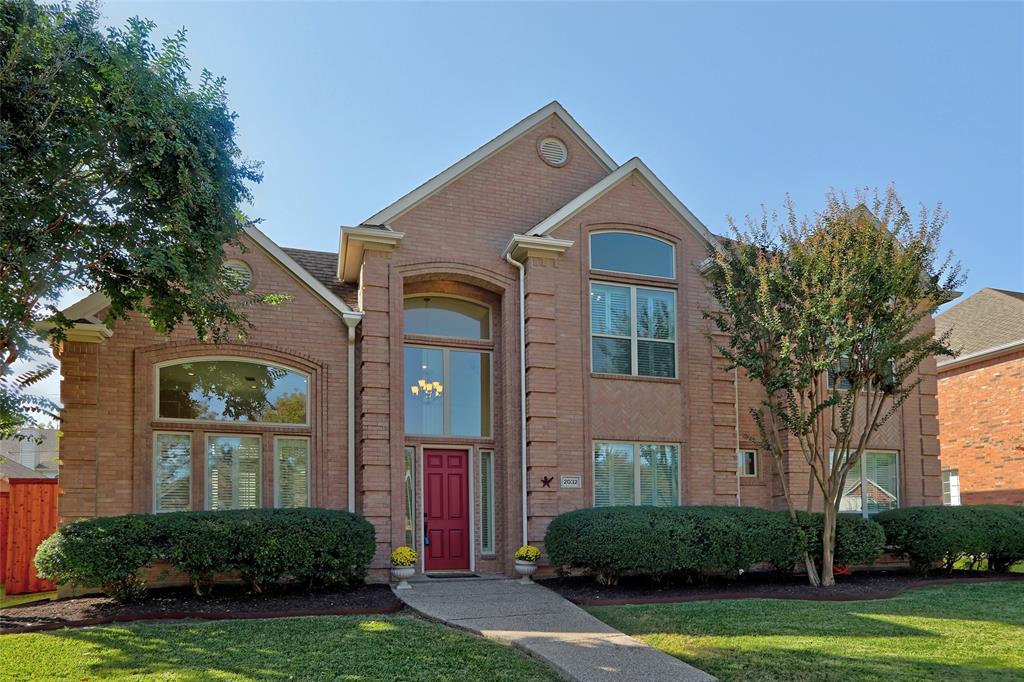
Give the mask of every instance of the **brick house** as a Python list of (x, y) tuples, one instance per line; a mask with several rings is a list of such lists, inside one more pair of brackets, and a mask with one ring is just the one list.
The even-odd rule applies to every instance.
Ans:
[(962, 350), (959, 357), (938, 362), (941, 456), (944, 496), (946, 504), (1024, 504), (1024, 293), (986, 288), (936, 316), (936, 334), (951, 333), (951, 346)]
[[(138, 317), (109, 331), (101, 323), (105, 300), (94, 294), (65, 311), (78, 325), (56, 352), (61, 361), (63, 414), (62, 513), (64, 520), (132, 512), (307, 504), (350, 509), (367, 517), (377, 528), (376, 569), (384, 569), (391, 548), (409, 543), (421, 551), (421, 571), (510, 572), (514, 549), (526, 541), (540, 545), (550, 519), (573, 508), (609, 504), (713, 504), (785, 507), (774, 463), (751, 446), (748, 407), (760, 400), (758, 387), (729, 371), (713, 352), (701, 311), (711, 304), (700, 269), (716, 239), (639, 158), (618, 165), (559, 104), (552, 102), (359, 225), (341, 228), (338, 254), (278, 247), (254, 227), (247, 230), (244, 251), (228, 253), (228, 265), (250, 276), (254, 291), (290, 294), (288, 305), (252, 310), (254, 329), (245, 342), (213, 346), (197, 343), (187, 328), (159, 337)], [(865, 513), (898, 505), (938, 504), (940, 500), (935, 365), (923, 364), (921, 385), (877, 436), (862, 470), (855, 472), (844, 510)], [(807, 467), (797, 450), (784, 464), (792, 491), (807, 490)]]

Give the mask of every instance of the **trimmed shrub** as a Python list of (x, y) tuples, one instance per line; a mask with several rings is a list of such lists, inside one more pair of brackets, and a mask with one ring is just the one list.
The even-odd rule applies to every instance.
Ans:
[[(697, 577), (718, 573), (736, 573), (764, 561), (781, 570), (789, 570), (803, 555), (805, 546), (814, 554), (814, 543), (820, 544), (822, 514), (803, 514), (795, 524), (786, 512), (744, 507), (664, 507), (620, 506), (576, 510), (556, 517), (549, 526), (545, 539), (546, 550), (552, 563), (559, 568), (582, 568), (597, 574), (599, 581), (613, 583), (625, 574), (646, 575), (659, 579), (672, 573)], [(880, 527), (870, 520), (843, 517), (838, 524), (837, 563), (871, 563), (884, 552), (884, 535)]]
[(41, 545), (35, 560), (40, 575), (60, 583), (102, 587), (106, 593), (124, 600), (138, 597), (145, 589), (140, 576), (142, 569), (161, 559), (188, 576), (197, 594), (208, 594), (215, 574), (235, 570), (258, 592), (275, 582), (298, 581), (310, 587), (356, 584), (364, 579), (375, 550), (375, 533), (372, 525), (362, 517), (343, 511), (312, 508), (190, 512), (97, 518), (81, 521), (62, 527)]
[(145, 588), (141, 576), (142, 569), (151, 564), (157, 555), (154, 519), (151, 515), (128, 515), (84, 520), (63, 526), (41, 543), (37, 550), (34, 561), (38, 575), (59, 584), (69, 583), (74, 586), (99, 586), (108, 594), (122, 600), (131, 600), (143, 595)]
[(908, 508), (882, 513), (877, 518), (885, 532), (887, 542), (909, 559), (916, 569), (923, 572), (940, 563), (947, 572), (952, 570), (956, 562), (962, 558), (987, 559), (989, 570), (998, 572), (1007, 570), (1013, 563), (1024, 559), (1024, 508), (1001, 505), (979, 506), (937, 506)]
[[(847, 565), (866, 565), (874, 563), (885, 551), (886, 541), (884, 530), (876, 521), (852, 514), (839, 514), (836, 527), (836, 544), (833, 558), (834, 564)], [(798, 512), (798, 521), (801, 531), (801, 539), (811, 556), (820, 564), (822, 556), (822, 538), (824, 527), (824, 515), (819, 513)], [(802, 557), (802, 548), (799, 553)]]

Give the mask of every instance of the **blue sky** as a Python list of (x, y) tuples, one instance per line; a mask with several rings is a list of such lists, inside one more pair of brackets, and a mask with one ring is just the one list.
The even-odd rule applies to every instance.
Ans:
[(829, 188), (881, 187), (893, 181), (909, 206), (941, 200), (950, 214), (945, 241), (970, 271), (966, 294), (986, 286), (1024, 290), (1024, 3), (656, 3), (547, 4), (115, 3), (103, 7), (107, 24), (119, 24), (135, 14), (156, 20), (160, 36), (185, 25), (192, 64), (226, 77), (232, 106), (239, 116), (240, 142), (248, 157), (264, 161), (265, 177), (248, 212), (264, 220), (262, 228), (281, 245), (336, 250), (339, 225), (358, 223), (551, 100), (558, 99), (619, 163), (639, 155), (712, 231), (724, 231), (726, 214), (758, 213), (761, 203), (780, 208), (788, 191), (802, 212), (814, 211)]

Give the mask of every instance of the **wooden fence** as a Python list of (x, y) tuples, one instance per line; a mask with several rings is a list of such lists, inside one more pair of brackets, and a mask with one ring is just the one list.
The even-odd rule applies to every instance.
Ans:
[(58, 493), (58, 480), (48, 478), (11, 478), (2, 480), (3, 485), (0, 491), (0, 533), (3, 537), (0, 543), (0, 582), (8, 595), (47, 591), (56, 589), (51, 582), (40, 578), (36, 575), (33, 560), (38, 545), (56, 530), (58, 519), (57, 507)]

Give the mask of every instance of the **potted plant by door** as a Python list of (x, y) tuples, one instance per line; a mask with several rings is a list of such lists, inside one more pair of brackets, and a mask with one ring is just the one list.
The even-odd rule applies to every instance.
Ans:
[(518, 574), (522, 576), (521, 581), (522, 584), (531, 584), (530, 576), (535, 573), (537, 568), (536, 563), (541, 554), (539, 549), (530, 545), (525, 545), (516, 550), (515, 557), (515, 569)]
[(391, 552), (391, 573), (394, 578), (400, 581), (396, 588), (401, 590), (413, 588), (406, 580), (415, 574), (416, 566), (418, 559), (418, 555), (416, 551), (407, 546), (400, 546)]

